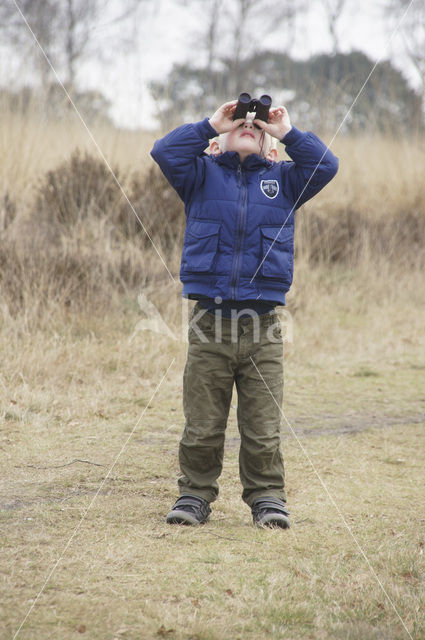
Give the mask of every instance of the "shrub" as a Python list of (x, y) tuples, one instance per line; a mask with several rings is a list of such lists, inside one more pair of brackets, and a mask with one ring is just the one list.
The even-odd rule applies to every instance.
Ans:
[[(158, 170), (151, 170), (147, 175), (133, 174), (122, 190), (103, 161), (76, 152), (52, 171), (48, 171), (36, 187), (34, 204), (30, 207), (29, 216), (22, 215), (14, 234), (2, 234), (0, 242), (0, 287), (9, 312), (14, 313), (31, 305), (34, 309), (41, 300), (52, 301), (68, 307), (85, 309), (107, 305), (118, 295), (135, 291), (148, 283), (160, 283), (169, 277), (147, 236), (123, 194), (123, 189), (160, 253), (168, 264), (173, 261), (176, 244), (184, 228), (184, 212), (178, 198)], [(118, 171), (114, 170), (116, 178), (121, 181)], [(12, 214), (10, 209), (6, 219), (10, 219)], [(34, 303), (29, 302), (32, 296)]]
[(341, 264), (355, 266), (366, 258), (374, 260), (383, 259), (405, 267), (416, 267), (425, 266), (425, 210), (421, 205), (407, 212), (402, 211), (386, 216), (370, 217), (352, 207), (337, 211), (326, 217), (316, 214), (313, 209), (297, 213), (296, 224), (296, 249), (298, 254), (312, 264)]
[[(109, 215), (119, 204), (123, 196), (120, 188), (108, 168), (102, 160), (95, 159), (86, 153), (82, 156), (78, 150), (72, 154), (70, 158), (53, 170), (47, 172), (37, 189), (34, 213), (50, 225), (59, 226), (61, 232), (87, 218), (102, 218)], [(118, 169), (112, 168), (119, 182), (120, 178)]]
[[(152, 166), (145, 176), (134, 175), (130, 181), (129, 198), (137, 213), (139, 213), (147, 231), (155, 243), (163, 249), (170, 249), (182, 243), (185, 226), (185, 217), (183, 205), (177, 194), (167, 181), (158, 167)], [(136, 232), (142, 233), (146, 244), (149, 240), (128, 204), (122, 207), (119, 214), (118, 225), (125, 233), (128, 238)]]
[(15, 203), (8, 192), (6, 190), (0, 198), (0, 233), (6, 232), (6, 230), (16, 217), (16, 207)]
[[(17, 210), (11, 195), (6, 192), (0, 201), (0, 276), (1, 299), (11, 313), (38, 309), (41, 314), (48, 301), (69, 308), (102, 309), (124, 293), (134, 297), (138, 287), (149, 285), (159, 287), (170, 278), (154, 248), (152, 242), (177, 279), (177, 274), (185, 225), (183, 205), (156, 165), (144, 174), (137, 172), (125, 177), (115, 169), (116, 181), (103, 161), (77, 151), (55, 169), (48, 171), (36, 186), (34, 202), (29, 204), (29, 216)], [(372, 272), (384, 263), (391, 264), (392, 269), (425, 267), (425, 245), (424, 203), (419, 197), (407, 212), (393, 209), (388, 215), (369, 216), (352, 202), (343, 208), (335, 205), (324, 215), (310, 202), (297, 215), (295, 244), (298, 258), (309, 268), (343, 265), (352, 268), (361, 265)]]
[(149, 235), (155, 244), (164, 249), (170, 248), (181, 239), (184, 228), (184, 219), (183, 206), (176, 193), (165, 179), (159, 169), (154, 167), (145, 175), (134, 173), (128, 178), (122, 177), (117, 168), (112, 168), (115, 178), (102, 159), (97, 159), (87, 154), (83, 156), (77, 151), (57, 168), (48, 172), (37, 188), (34, 214), (50, 228), (50, 234), (69, 234), (76, 225), (96, 220), (101, 224), (109, 227), (111, 235), (116, 238), (123, 237), (129, 240), (139, 234), (143, 246), (150, 245)]

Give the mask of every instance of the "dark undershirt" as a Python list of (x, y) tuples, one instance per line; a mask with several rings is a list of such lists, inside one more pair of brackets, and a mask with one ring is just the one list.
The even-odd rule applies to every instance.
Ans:
[[(238, 313), (244, 309), (251, 309), (260, 315), (268, 313), (276, 307), (276, 303), (271, 301), (248, 300), (223, 300), (220, 302), (215, 302), (215, 299), (206, 297), (200, 297), (198, 300), (201, 306), (210, 312), (213, 313), (220, 309), (222, 313), (222, 317), (231, 318), (231, 313), (233, 309)], [(248, 317), (252, 317), (252, 314), (246, 313), (238, 315), (238, 318)]]

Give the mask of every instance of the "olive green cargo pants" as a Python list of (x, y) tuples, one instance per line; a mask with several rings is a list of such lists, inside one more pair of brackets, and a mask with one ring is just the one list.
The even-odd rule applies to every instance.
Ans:
[(239, 454), (239, 472), (243, 489), (242, 498), (249, 506), (259, 497), (272, 496), (286, 500), (284, 488), (284, 467), (280, 444), (281, 410), (283, 391), (283, 349), (280, 318), (276, 312), (242, 318), (222, 318), (206, 311), (197, 303), (190, 314), (188, 336), (189, 342), (187, 359), (183, 379), (183, 403), (185, 426), (179, 449), (179, 457), (181, 476), (178, 481), (180, 493), (191, 493), (211, 502), (216, 499), (219, 491), (217, 480), (222, 470), (225, 433), (234, 384), (238, 393), (237, 419), (241, 442)]

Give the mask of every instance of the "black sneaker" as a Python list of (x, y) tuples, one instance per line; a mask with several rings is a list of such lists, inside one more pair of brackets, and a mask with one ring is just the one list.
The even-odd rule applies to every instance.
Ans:
[(263, 497), (255, 500), (251, 507), (253, 518), (253, 523), (259, 527), (277, 527), (286, 529), (290, 527), (289, 512), (286, 507), (286, 503), (281, 499), (273, 497)]
[(200, 497), (188, 494), (184, 494), (180, 496), (172, 507), (166, 518), (166, 522), (170, 524), (198, 525), (207, 522), (211, 509), (207, 501)]

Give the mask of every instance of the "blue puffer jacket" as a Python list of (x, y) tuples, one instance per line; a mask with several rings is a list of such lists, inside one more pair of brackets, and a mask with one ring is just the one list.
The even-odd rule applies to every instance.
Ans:
[(219, 296), (224, 300), (263, 300), (285, 305), (285, 294), (292, 284), (294, 249), (294, 213), (296, 209), (320, 191), (338, 171), (338, 160), (312, 132), (304, 133), (293, 127), (283, 139), (288, 154), (294, 161), (272, 162), (252, 153), (241, 164), (238, 152), (226, 152), (214, 157), (204, 153), (210, 138), (215, 137), (216, 132), (206, 119), (200, 122), (179, 127), (155, 143), (151, 154), (184, 202), (187, 220), (180, 272), (184, 297), (196, 298), (202, 296), (213, 298)]

